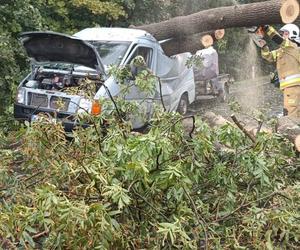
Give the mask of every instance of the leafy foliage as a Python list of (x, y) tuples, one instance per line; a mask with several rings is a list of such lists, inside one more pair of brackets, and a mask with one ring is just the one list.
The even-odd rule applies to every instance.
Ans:
[[(0, 213), (0, 233), (2, 248), (115, 249), (168, 249), (172, 248), (189, 249), (277, 249), (299, 249), (299, 207), (300, 203), (299, 162), (295, 155), (291, 144), (278, 135), (260, 133), (253, 144), (241, 131), (229, 124), (218, 129), (213, 129), (199, 119), (192, 137), (186, 135), (182, 121), (186, 119), (175, 113), (165, 113), (158, 105), (150, 124), (149, 131), (144, 134), (131, 131), (130, 124), (117, 110), (122, 110), (122, 114), (132, 112), (132, 104), (128, 105), (122, 98), (117, 98), (114, 103), (116, 107), (112, 112), (104, 112), (99, 116), (85, 116), (90, 125), (87, 129), (79, 127), (66, 137), (62, 124), (51, 117), (43, 116), (40, 120), (24, 126), (15, 137), (22, 141), (17, 145), (8, 143), (10, 138), (6, 138), (1, 150), (0, 183), (1, 208)], [(143, 80), (150, 84), (152, 77)], [(125, 75), (115, 71), (117, 77)], [(108, 106), (104, 99), (102, 104)]]
[[(22, 137), (23, 145), (16, 150), (1, 150), (1, 221), (0, 234), (3, 240), (2, 247), (13, 245), (49, 248), (55, 246), (61, 248), (164, 248), (175, 247), (192, 249), (206, 246), (223, 249), (240, 248), (253, 248), (258, 249), (276, 247), (299, 248), (299, 192), (299, 163), (293, 155), (291, 146), (280, 137), (262, 134), (254, 147), (236, 128), (226, 126), (214, 131), (199, 119), (194, 138), (190, 139), (184, 136), (181, 123), (182, 117), (157, 111), (150, 130), (147, 134), (135, 134), (116, 120), (111, 120), (109, 128), (103, 133), (100, 125), (103, 117), (92, 117), (95, 127), (75, 130), (71, 141), (66, 140), (63, 128), (60, 123), (53, 124), (46, 120), (28, 125), (24, 128)], [(220, 151), (213, 145), (217, 141), (234, 151)]]
[[(236, 128), (229, 125), (214, 130), (198, 118), (192, 138), (187, 136), (182, 125), (184, 118), (175, 113), (164, 113), (158, 105), (147, 134), (132, 132), (126, 115), (137, 111), (137, 105), (125, 103), (121, 96), (113, 103), (102, 103), (112, 107), (100, 116), (83, 115), (78, 117), (79, 122), (91, 124), (86, 130), (80, 127), (67, 136), (61, 123), (46, 115), (32, 124), (27, 123), (19, 130), (8, 135), (1, 117), (0, 146), (0, 246), (5, 249), (25, 248), (60, 249), (169, 249), (174, 248), (187, 249), (299, 249), (299, 209), (300, 203), (299, 162), (290, 143), (277, 134), (260, 133), (254, 145)], [(10, 97), (14, 85), (24, 73), (27, 66), (24, 54), (20, 48), (16, 39), (18, 32), (30, 30), (50, 29), (63, 32), (73, 32), (81, 28), (97, 24), (108, 25), (114, 22), (126, 24), (132, 20), (139, 22), (153, 21), (153, 12), (165, 6), (165, 1), (44, 1), (5, 1), (0, 7), (0, 66), (0, 90)], [(145, 80), (155, 81), (149, 71), (143, 71), (137, 82), (144, 90), (152, 91), (152, 87)], [(188, 12), (189, 8), (178, 8), (183, 2), (175, 6), (175, 1), (171, 1), (169, 7), (159, 18), (177, 15), (179, 10)], [(127, 71), (111, 70), (121, 84), (130, 76)], [(220, 48), (226, 50), (231, 42), (225, 43)], [(191, 1), (203, 8), (201, 2)], [(212, 4), (205, 1), (203, 5)]]
[(37, 9), (30, 4), (29, 0), (23, 1), (5, 1), (0, 7), (0, 78), (0, 93), (1, 91), (0, 100), (0, 114), (5, 111), (5, 108), (10, 101), (12, 96), (12, 92), (14, 85), (20, 78), (26, 66), (24, 53), (16, 39), (17, 34), (22, 31), (28, 29), (35, 29), (41, 27), (41, 17)]
[(40, 0), (35, 1), (29, 0), (17, 0), (13, 1), (3, 1), (0, 7), (0, 91), (0, 114), (4, 113), (7, 107), (11, 104), (15, 87), (28, 70), (28, 62), (25, 54), (20, 45), (19, 41), (17, 40), (19, 33), (27, 31), (42, 30), (51, 30), (64, 33), (73, 33), (84, 28), (97, 25), (109, 25), (114, 21), (122, 17), (126, 16), (122, 1), (115, 1), (113, 0), (104, 2), (96, 1), (74, 1), (62, 0), (58, 1), (48, 0), (50, 1)]

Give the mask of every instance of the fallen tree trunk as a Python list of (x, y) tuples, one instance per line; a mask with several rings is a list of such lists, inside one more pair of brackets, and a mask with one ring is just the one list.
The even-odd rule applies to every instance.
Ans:
[(185, 37), (181, 39), (174, 39), (162, 44), (162, 47), (166, 55), (170, 56), (181, 53), (186, 52), (196, 53), (196, 51), (202, 49), (203, 47), (200, 42), (203, 35), (201, 34), (195, 34), (197, 35), (192, 35), (189, 37)]
[[(257, 141), (256, 140), (257, 133), (261, 132), (268, 133), (268, 134), (272, 133), (272, 129), (259, 125), (247, 124), (243, 124), (237, 120), (233, 114), (231, 117), (234, 122), (234, 124), (223, 117), (212, 112), (206, 112), (202, 117), (204, 121), (208, 123), (212, 127), (220, 127), (228, 124), (239, 127), (240, 130), (253, 142)], [(286, 138), (294, 144), (296, 150), (300, 153), (300, 126), (294, 121), (290, 117), (285, 116), (278, 119), (277, 128), (277, 132)]]
[(194, 54), (197, 51), (204, 48), (202, 44), (201, 43), (201, 38), (207, 34), (212, 36), (214, 40), (214, 41), (222, 39), (225, 33), (224, 29), (220, 29), (222, 30), (210, 31), (188, 36), (189, 37), (183, 37), (179, 39), (173, 39), (164, 43), (161, 45), (166, 55), (170, 56), (181, 53), (186, 52), (190, 52)]
[(272, 133), (272, 130), (263, 126), (255, 124), (245, 124), (241, 122), (237, 119), (235, 115), (231, 115), (231, 120), (232, 118), (233, 122), (229, 121), (223, 117), (212, 112), (206, 112), (203, 116), (204, 121), (205, 121), (212, 127), (219, 127), (228, 124), (235, 126), (236, 126), (241, 129), (241, 131), (245, 133), (252, 141), (255, 141), (255, 138), (258, 132)]
[(166, 21), (145, 25), (135, 27), (149, 32), (158, 40), (162, 40), (172, 38), (180, 38), (194, 34), (197, 34), (206, 31), (234, 27), (245, 27), (262, 25), (267, 24), (273, 24), (282, 23), (282, 15), (290, 21), (294, 18), (295, 20), (299, 15), (299, 3), (295, 0), (286, 0), (283, 2), (279, 0), (268, 1), (255, 3), (223, 7), (205, 10), (186, 16), (179, 16)]

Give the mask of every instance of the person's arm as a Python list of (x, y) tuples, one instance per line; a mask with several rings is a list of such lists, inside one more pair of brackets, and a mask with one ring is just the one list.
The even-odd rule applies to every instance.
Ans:
[(271, 26), (266, 25), (266, 26), (263, 27), (263, 29), (265, 33), (269, 38), (270, 36), (270, 39), (276, 43), (276, 44), (281, 45), (284, 41), (283, 37)]
[(270, 51), (268, 46), (266, 45), (264, 46), (263, 46), (261, 50), (261, 54), (262, 58), (266, 60), (271, 63), (276, 62), (277, 58), (277, 50)]

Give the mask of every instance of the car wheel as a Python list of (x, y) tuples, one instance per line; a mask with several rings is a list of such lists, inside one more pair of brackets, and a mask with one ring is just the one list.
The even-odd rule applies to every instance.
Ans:
[(181, 97), (181, 98), (178, 105), (177, 112), (181, 114), (182, 115), (186, 115), (188, 110), (188, 104), (189, 106), (188, 98), (186, 94), (183, 94)]

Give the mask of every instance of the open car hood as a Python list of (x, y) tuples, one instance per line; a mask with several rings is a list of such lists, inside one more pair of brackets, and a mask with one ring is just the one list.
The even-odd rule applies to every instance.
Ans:
[(36, 62), (59, 62), (72, 63), (82, 65), (100, 71), (100, 73), (105, 74), (105, 70), (100, 57), (95, 47), (87, 42), (74, 37), (59, 33), (51, 32), (25, 32), (20, 35), (21, 41), (29, 57), (33, 58)]

